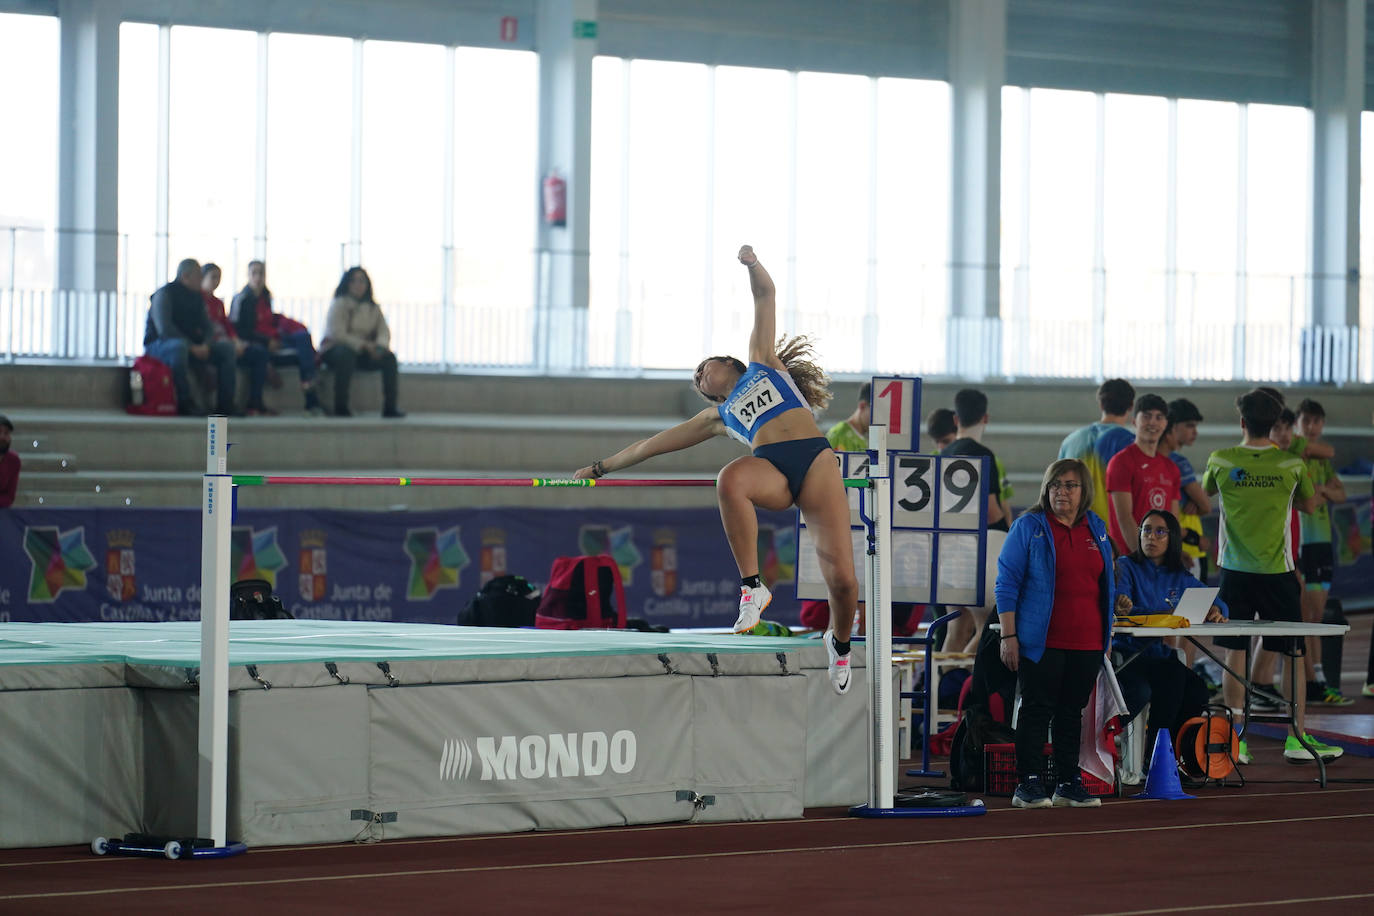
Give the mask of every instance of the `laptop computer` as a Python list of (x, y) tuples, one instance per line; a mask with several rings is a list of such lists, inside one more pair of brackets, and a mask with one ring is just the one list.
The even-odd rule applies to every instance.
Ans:
[(1198, 625), (1204, 623), (1207, 615), (1219, 592), (1218, 588), (1203, 588), (1187, 588), (1183, 593), (1173, 613), (1186, 618), (1193, 625)]

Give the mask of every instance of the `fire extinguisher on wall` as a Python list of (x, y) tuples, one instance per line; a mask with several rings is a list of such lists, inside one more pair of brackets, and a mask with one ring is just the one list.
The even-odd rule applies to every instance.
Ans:
[(566, 209), (567, 185), (565, 180), (556, 172), (551, 172), (543, 181), (543, 194), (544, 216), (546, 224), (555, 227), (566, 227)]

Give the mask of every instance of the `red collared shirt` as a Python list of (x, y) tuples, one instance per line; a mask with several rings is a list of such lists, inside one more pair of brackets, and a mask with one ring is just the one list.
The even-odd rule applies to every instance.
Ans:
[(1101, 579), (1104, 569), (1104, 562), (1098, 545), (1086, 520), (1082, 519), (1070, 529), (1051, 514), (1047, 513), (1055, 548), (1055, 581), (1054, 600), (1046, 642), (1046, 648), (1101, 651), (1105, 648), (1101, 613)]

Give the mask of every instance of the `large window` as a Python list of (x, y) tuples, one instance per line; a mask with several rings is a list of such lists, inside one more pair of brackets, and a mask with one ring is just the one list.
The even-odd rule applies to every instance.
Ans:
[(1093, 303), (1094, 230), (1097, 204), (1095, 195), (1097, 119), (1095, 97), (1090, 93), (1037, 89), (1031, 91), (1028, 109), (1030, 119), (1028, 156), (1030, 180), (1028, 189), (1029, 267), (1031, 289), (1028, 307), (1032, 319), (1083, 322), (1092, 315)]
[(492, 360), (509, 364), (525, 364), (531, 359), (532, 343), (527, 322), (533, 297), (538, 189), (538, 57), (530, 52), (466, 48), (457, 49), (455, 63), (454, 246), (450, 262), (450, 297), (455, 312), (453, 358), (469, 362)]
[(1231, 103), (1180, 99), (1177, 104), (1178, 295), (1177, 326), (1192, 329), (1188, 334), (1179, 335), (1180, 371), (1193, 378), (1230, 378), (1233, 372), (1232, 334), (1237, 308), (1238, 206), (1240, 183), (1239, 107)]
[(1360, 308), (1360, 325), (1361, 381), (1374, 382), (1374, 113), (1366, 111), (1361, 114), (1360, 215), (1360, 242), (1359, 261), (1361, 282), (1359, 294)]
[[(358, 251), (350, 246), (351, 237), (353, 137), (353, 43), (349, 39), (274, 33), (269, 38), (266, 262), (269, 285), (280, 300), (300, 298), (327, 302), (344, 269), (353, 262)], [(317, 305), (312, 315), (296, 315), (317, 328), (323, 317)], [(378, 282), (378, 295), (390, 295), (384, 282)], [(283, 301), (284, 310), (306, 307)]]
[(877, 81), (876, 213), (875, 217), (876, 365), (898, 372), (938, 373), (946, 357), (944, 330), (949, 283), (950, 99), (948, 84), (939, 81), (884, 78)]
[(246, 283), (246, 263), (252, 258), (257, 146), (257, 35), (251, 32), (179, 27), (171, 28), (168, 206), (169, 252), (171, 265), (188, 256), (220, 265), (224, 282), (218, 293), (225, 299)]
[(5, 237), (0, 237), (0, 285), (23, 287), (45, 286), (53, 282), (53, 237), (57, 204), (58, 82), (58, 22), (56, 17), (0, 14), (0, 87), (0, 124), (4, 125), (5, 142), (0, 142), (0, 176), (4, 176), (4, 192), (0, 196), (0, 225)]
[[(710, 353), (743, 353), (753, 318), (747, 272), (733, 260), (741, 244), (753, 246), (780, 286), (779, 330), (791, 333), (822, 330), (811, 326), (795, 326), (786, 312), (788, 305), (802, 298), (789, 261), (789, 227), (794, 224), (797, 198), (792, 194), (793, 92), (798, 79), (785, 71), (721, 66), (714, 71), (714, 136), (711, 240), (706, 262), (699, 266), (712, 281), (705, 312), (708, 328), (704, 349)], [(830, 355), (834, 341), (823, 333), (819, 342), (824, 355)]]
[(706, 353), (743, 353), (753, 318), (747, 276), (734, 260), (739, 244), (752, 244), (778, 284), (778, 332), (814, 335), (823, 364), (832, 372), (860, 372), (880, 360), (897, 370), (927, 365), (937, 351), (942, 366), (942, 333), (915, 330), (944, 316), (947, 260), (949, 101), (945, 83), (816, 73), (597, 58), (593, 68), (590, 360), (594, 365), (693, 366)]
[[(386, 302), (427, 303), (437, 307), (442, 293), (443, 252), (442, 247), (444, 154), (445, 50), (442, 46), (373, 41), (365, 42), (363, 54), (361, 259)], [(418, 342), (419, 326), (396, 338)], [(434, 315), (424, 326), (432, 328)]]
[(158, 147), (160, 102), (159, 95), (159, 26), (126, 22), (120, 25), (118, 157), (118, 226), (123, 248), (119, 279), (120, 287), (140, 297), (148, 294), (166, 282), (166, 240), (158, 237)]

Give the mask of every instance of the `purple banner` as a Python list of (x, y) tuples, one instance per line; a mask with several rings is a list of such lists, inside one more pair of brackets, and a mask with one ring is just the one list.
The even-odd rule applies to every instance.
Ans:
[[(608, 553), (618, 561), (631, 616), (666, 626), (729, 626), (737, 615), (739, 578), (715, 509), (655, 510), (513, 509), (394, 513), (296, 510), (240, 510), (233, 524), (231, 568), (234, 579), (266, 578), (294, 616), (302, 618), (448, 623), (489, 578), (507, 573), (521, 575), (542, 587), (555, 556)], [(200, 515), (195, 509), (26, 509), (0, 512), (0, 621), (155, 621), (200, 619)], [(759, 543), (762, 574), (776, 595), (766, 618), (794, 624), (799, 616), (794, 594), (796, 545), (794, 513), (760, 513)]]

